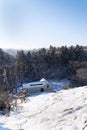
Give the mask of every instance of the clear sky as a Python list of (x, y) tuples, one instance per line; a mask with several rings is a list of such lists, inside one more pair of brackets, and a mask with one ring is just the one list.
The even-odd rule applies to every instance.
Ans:
[(16, 48), (27, 49), (40, 48), (44, 47), (47, 48), (51, 45), (56, 46), (61, 46), (66, 45), (68, 46), (77, 44), (86, 46), (87, 44), (87, 0), (0, 0), (0, 48)]

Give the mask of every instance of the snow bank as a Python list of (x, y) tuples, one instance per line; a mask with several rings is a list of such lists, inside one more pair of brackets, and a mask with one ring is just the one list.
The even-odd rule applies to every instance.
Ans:
[(83, 87), (81, 87), (68, 90), (62, 90), (55, 93), (44, 93), (36, 96), (34, 95), (33, 97), (33, 95), (29, 97), (28, 98), (25, 103), (22, 104), (22, 108), (23, 107), (21, 110), (12, 112), (9, 117), (4, 116), (0, 116), (0, 130), (17, 130), (21, 128), (21, 129), (26, 130), (87, 130), (87, 87), (85, 86)]

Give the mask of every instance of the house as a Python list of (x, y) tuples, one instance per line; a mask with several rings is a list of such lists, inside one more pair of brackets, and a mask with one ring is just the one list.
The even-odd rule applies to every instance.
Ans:
[(51, 84), (46, 80), (45, 79), (41, 79), (40, 81), (28, 83), (27, 84), (23, 84), (23, 90), (24, 90), (30, 93), (41, 92), (42, 92), (46, 91), (51, 90)]

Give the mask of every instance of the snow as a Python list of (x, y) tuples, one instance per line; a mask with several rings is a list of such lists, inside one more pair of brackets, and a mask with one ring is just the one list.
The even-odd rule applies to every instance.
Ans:
[(42, 82), (46, 82), (46, 79), (43, 78), (39, 81)]
[[(61, 90), (56, 92), (56, 93), (48, 92), (33, 94), (28, 97), (24, 103), (20, 104), (21, 109), (11, 112), (9, 116), (5, 116), (1, 115), (0, 118), (0, 130), (21, 130), (19, 129), (28, 130), (87, 130), (87, 86), (83, 86), (85, 87), (81, 87), (67, 90)], [(55, 82), (52, 83), (55, 85)]]

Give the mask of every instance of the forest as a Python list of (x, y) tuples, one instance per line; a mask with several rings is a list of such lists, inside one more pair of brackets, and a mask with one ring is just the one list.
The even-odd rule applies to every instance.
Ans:
[(38, 80), (42, 78), (59, 80), (65, 78), (69, 79), (71, 82), (73, 87), (75, 87), (81, 85), (86, 85), (87, 83), (87, 52), (86, 47), (79, 46), (79, 45), (67, 47), (67, 46), (58, 47), (54, 47), (50, 45), (50, 46), (48, 49), (44, 48), (32, 50), (24, 51), (26, 50), (18, 50), (16, 55), (13, 56), (2, 49), (0, 49), (0, 90), (3, 90), (8, 91), (8, 90), (12, 91), (23, 84), (23, 83), (27, 83), (33, 81)]

